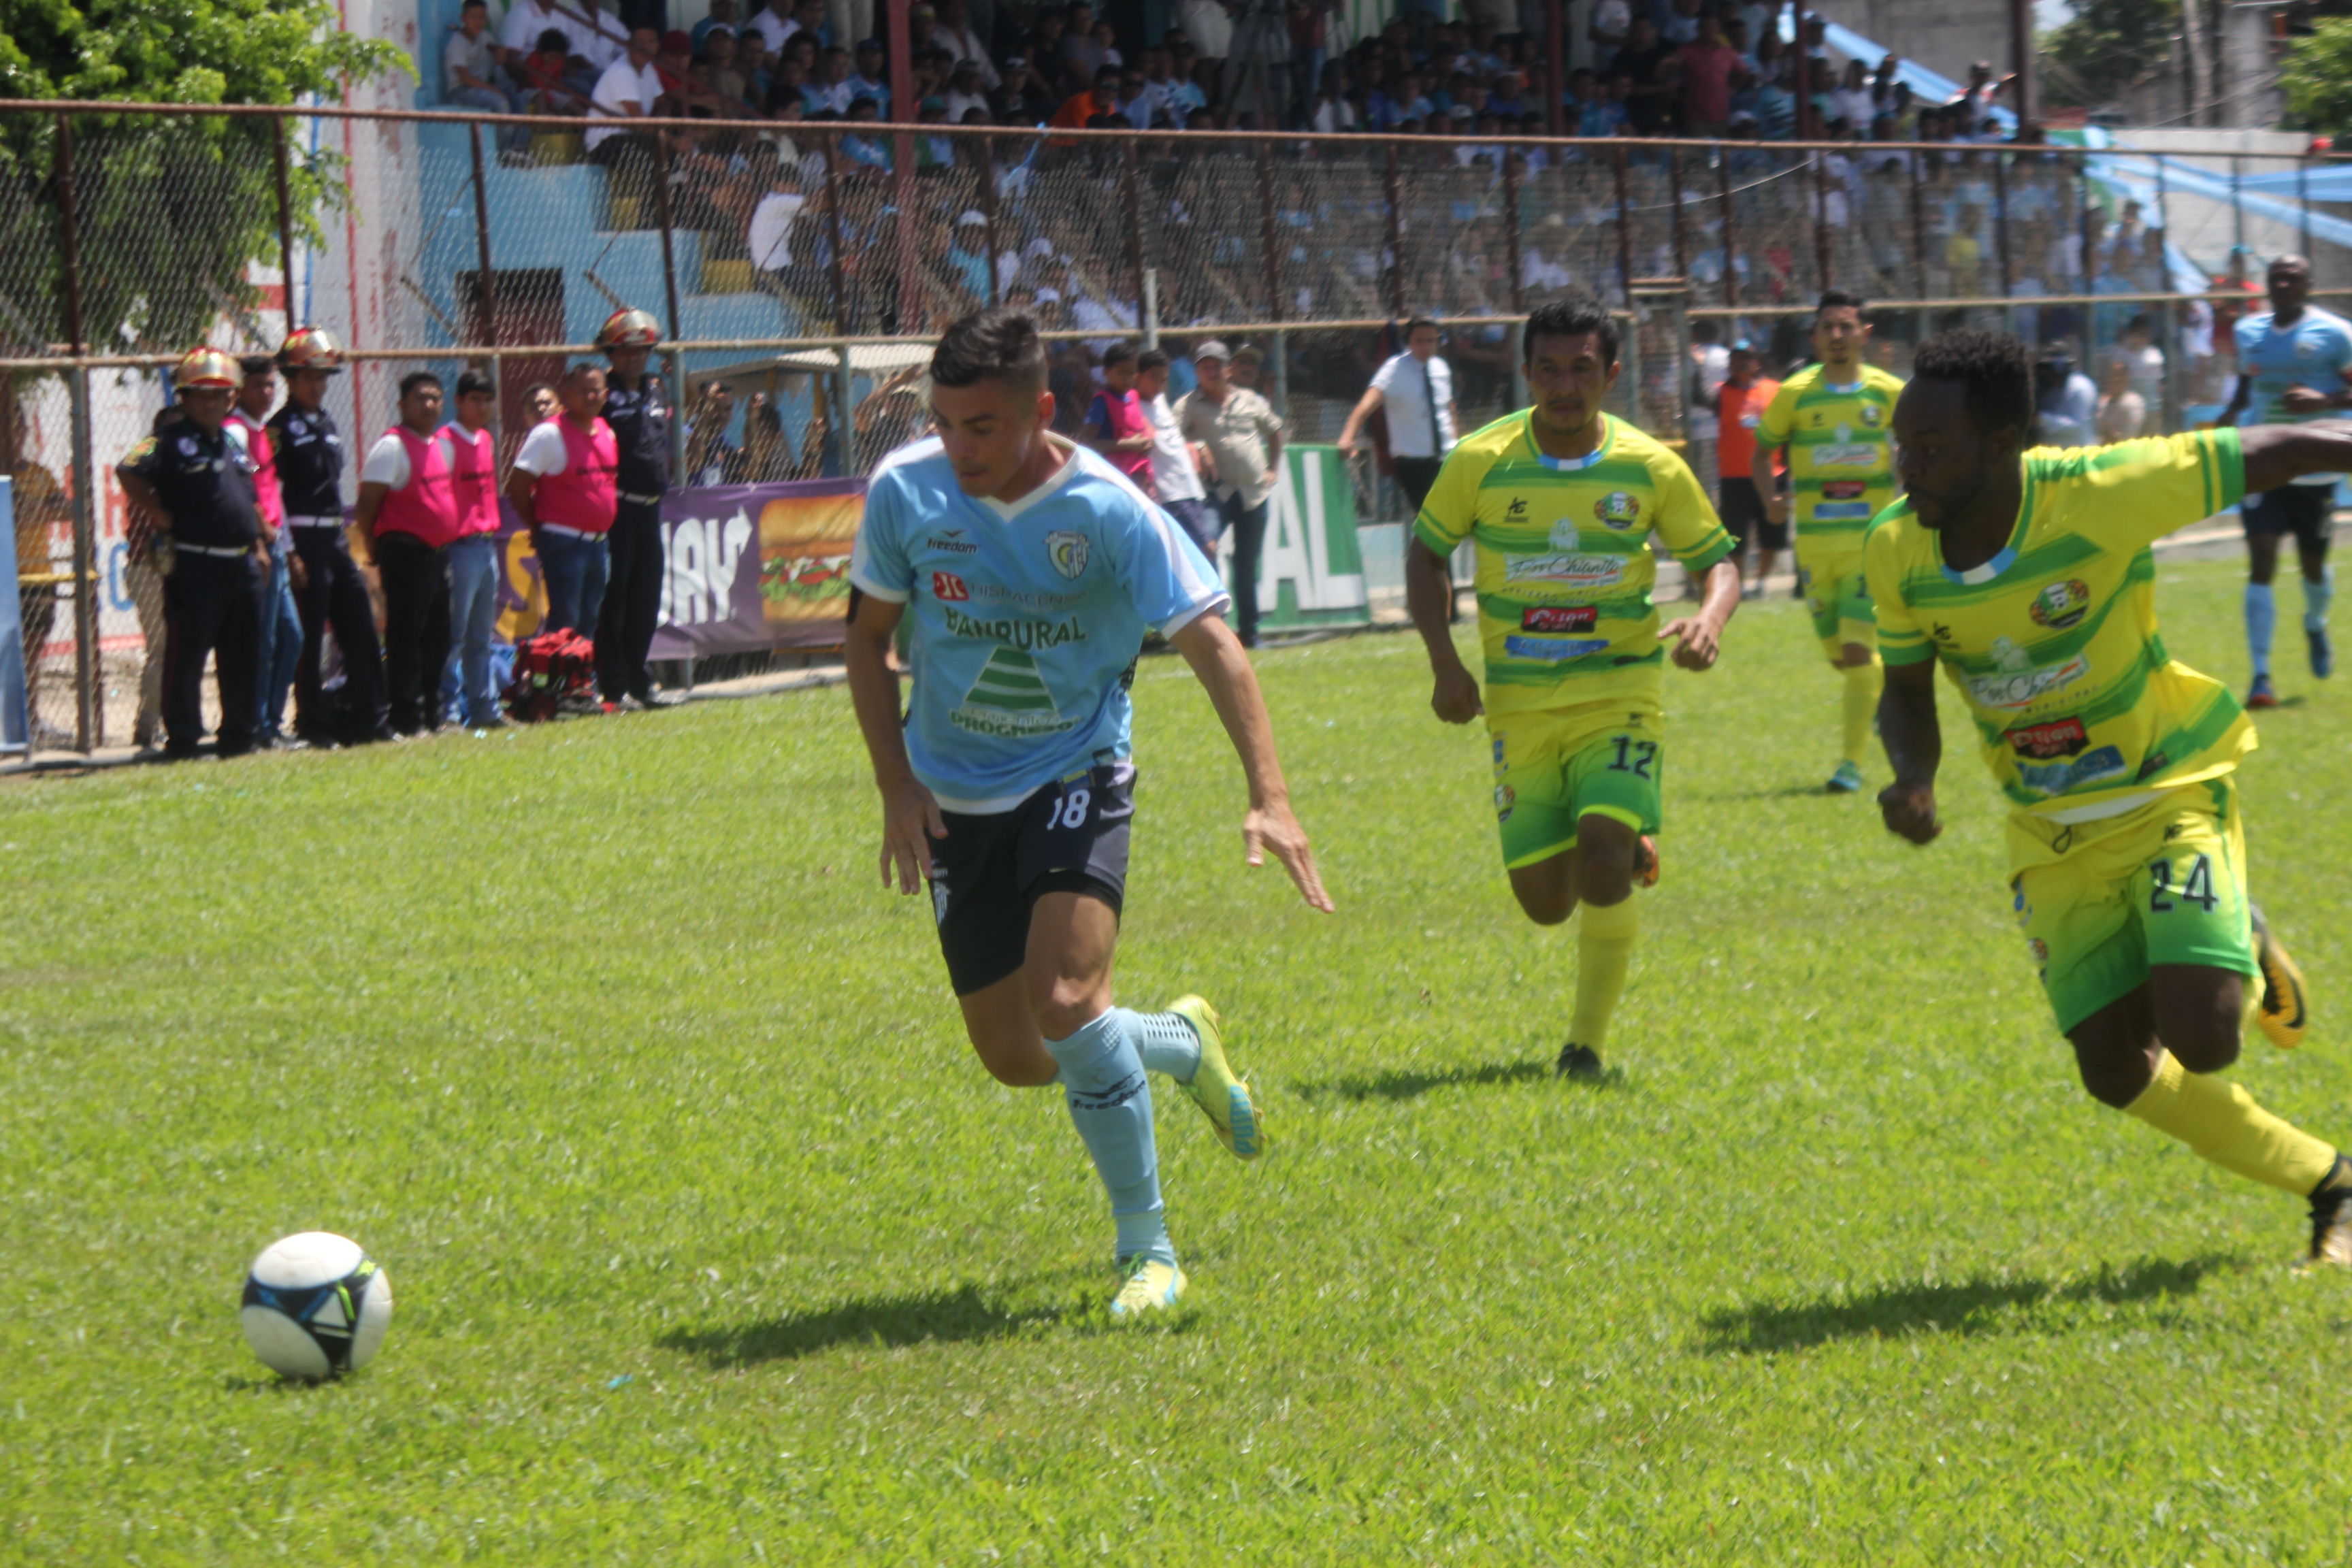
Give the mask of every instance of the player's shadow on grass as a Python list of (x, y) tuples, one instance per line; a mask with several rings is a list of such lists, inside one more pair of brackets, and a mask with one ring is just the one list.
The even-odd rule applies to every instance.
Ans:
[(2204, 1255), (2184, 1260), (2144, 1259), (2119, 1268), (2104, 1265), (2095, 1275), (2060, 1287), (2040, 1279), (2001, 1279), (1980, 1277), (1958, 1282), (1886, 1286), (1857, 1294), (1830, 1293), (1808, 1301), (1767, 1303), (1708, 1313), (1700, 1319), (1704, 1349), (1713, 1353), (1743, 1354), (1808, 1349), (1835, 1341), (1857, 1338), (1903, 1338), (1921, 1334), (1990, 1335), (2062, 1326), (2040, 1321), (2036, 1310), (2089, 1303), (2125, 1305), (2194, 1295), (2206, 1275), (2243, 1268), (2243, 1259), (2231, 1255)]
[[(1310, 1101), (1327, 1098), (1356, 1101), (1377, 1100), (1402, 1102), (1439, 1089), (1503, 1086), (1551, 1081), (1555, 1077), (1555, 1067), (1549, 1061), (1518, 1061), (1427, 1071), (1390, 1070), (1374, 1076), (1305, 1081), (1292, 1086), (1300, 1098)], [(1608, 1068), (1598, 1080), (1570, 1080), (1564, 1088), (1617, 1088), (1624, 1076), (1621, 1068)]]
[(1060, 1306), (1042, 1305), (1009, 1309), (983, 1295), (978, 1287), (968, 1284), (956, 1289), (852, 1300), (826, 1309), (734, 1326), (670, 1332), (656, 1342), (663, 1347), (695, 1355), (721, 1369), (782, 1359), (799, 1359), (842, 1344), (896, 1348), (928, 1342), (966, 1342), (1019, 1334), (1035, 1324), (1058, 1321), (1064, 1315)]

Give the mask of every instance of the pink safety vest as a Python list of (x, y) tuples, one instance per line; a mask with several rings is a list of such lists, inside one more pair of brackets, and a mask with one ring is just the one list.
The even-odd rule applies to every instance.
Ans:
[(376, 517), (376, 531), (405, 532), (436, 548), (444, 547), (457, 535), (457, 511), (450, 464), (440, 443), (396, 424), (388, 433), (402, 441), (410, 467), (410, 481), (401, 488), (387, 489)]
[[(1110, 437), (1117, 441), (1152, 434), (1148, 416), (1142, 412), (1139, 394), (1132, 388), (1121, 395), (1104, 387), (1098, 394), (1110, 415)], [(1151, 451), (1148, 447), (1141, 451), (1103, 453), (1104, 457), (1118, 469), (1139, 484), (1149, 496), (1151, 492)]]
[(264, 426), (233, 408), (227, 417), (246, 433), (247, 453), (254, 466), (254, 479), (258, 510), (263, 521), (274, 527), (283, 525), (285, 516), (276, 468), (274, 450)]
[(489, 428), (469, 433), (461, 424), (452, 422), (437, 433), (436, 440), (446, 443), (450, 462), (457, 518), (456, 538), (497, 533), (500, 525), (499, 500), (495, 482), (495, 439)]
[(551, 422), (557, 426), (566, 448), (566, 468), (562, 473), (537, 476), (533, 509), (538, 521), (599, 535), (608, 532), (616, 516), (618, 444), (613, 429), (599, 416), (585, 433), (561, 413)]

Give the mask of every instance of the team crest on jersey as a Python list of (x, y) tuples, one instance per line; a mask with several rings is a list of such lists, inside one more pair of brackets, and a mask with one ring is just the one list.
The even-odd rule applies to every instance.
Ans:
[(1073, 531), (1051, 531), (1045, 535), (1045, 542), (1050, 563), (1063, 577), (1075, 581), (1085, 574), (1089, 560), (1090, 540), (1083, 532)]
[(2063, 630), (2078, 625), (2087, 614), (2091, 595), (2087, 584), (2078, 578), (2046, 585), (2031, 603), (2029, 613), (2036, 624), (2053, 630)]
[(1857, 416), (1865, 428), (1876, 429), (1882, 423), (1884, 418), (1884, 411), (1874, 404), (1866, 404), (1861, 409)]
[(2320, 345), (2312, 339), (2299, 337), (2294, 341), (2294, 351), (2297, 358), (2308, 360), (2316, 356)]
[(193, 437), (183, 436), (177, 439), (177, 448), (184, 456), (195, 456), (198, 449), (197, 443)]
[(1594, 511), (1596, 518), (1611, 530), (1620, 531), (1629, 529), (1638, 518), (1641, 507), (1637, 499), (1623, 491), (1612, 491), (1595, 503)]

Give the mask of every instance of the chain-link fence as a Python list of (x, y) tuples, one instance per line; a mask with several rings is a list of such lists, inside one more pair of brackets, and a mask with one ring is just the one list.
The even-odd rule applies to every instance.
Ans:
[[(2337, 216), (2352, 170), (2322, 159), (2032, 146), (1556, 142), (644, 121), (621, 129), (541, 118), (0, 104), (0, 412), (16, 500), (20, 590), (38, 746), (82, 748), (148, 737), (161, 592), (113, 471), (169, 399), (164, 366), (194, 342), (266, 354), (294, 323), (323, 326), (351, 351), (326, 409), (360, 447), (392, 422), (402, 374), (482, 367), (497, 378), (502, 457), (510, 458), (532, 421), (531, 399), (624, 304), (656, 313), (688, 407), (677, 453), (689, 480), (860, 474), (925, 423), (916, 342), (982, 304), (1024, 303), (1054, 337), (1053, 381), (1069, 423), (1085, 408), (1101, 347), (1142, 333), (1176, 349), (1216, 334), (1303, 440), (1333, 440), (1410, 315), (1440, 319), (1465, 429), (1522, 405), (1515, 328), (1532, 307), (1572, 290), (1598, 292), (1628, 325), (1615, 410), (1679, 444), (1711, 483), (1711, 430), (1693, 392), (1723, 344), (1748, 339), (1776, 369), (1804, 357), (1804, 316), (1826, 286), (1869, 297), (1879, 360), (1900, 374), (1921, 336), (1958, 321), (2007, 328), (2072, 353), (2077, 371), (2137, 397), (2145, 428), (2177, 428), (2220, 400), (2231, 363), (2228, 323), (2263, 256), (2314, 254), (2322, 297), (2352, 292), (2352, 223)], [(1355, 464), (1363, 516), (1394, 521), (1402, 502), (1364, 456)], [(731, 394), (723, 429), (703, 395), (715, 380)]]

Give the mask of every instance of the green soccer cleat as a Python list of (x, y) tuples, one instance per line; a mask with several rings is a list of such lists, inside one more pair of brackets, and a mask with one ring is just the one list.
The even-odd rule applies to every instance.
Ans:
[(2292, 1049), (2300, 1044), (2307, 1028), (2308, 1010), (2306, 988), (2298, 966), (2270, 931), (2259, 906), (2250, 906), (2250, 920), (2257, 948), (2263, 991), (2256, 1024), (2277, 1048)]
[(1259, 1121), (1247, 1084), (1233, 1071), (1222, 1044), (1221, 1018), (1213, 1006), (1198, 994), (1187, 994), (1169, 1004), (1166, 1010), (1185, 1018), (1199, 1038), (1202, 1057), (1192, 1080), (1180, 1086), (1210, 1120), (1223, 1143), (1237, 1157), (1246, 1160), (1256, 1158), (1264, 1145)]
[(1164, 1311), (1178, 1306), (1187, 1289), (1187, 1279), (1179, 1267), (1148, 1258), (1129, 1259), (1128, 1279), (1110, 1306), (1111, 1317), (1118, 1321), (1135, 1321), (1154, 1311)]
[(1825, 785), (1826, 794), (1838, 795), (1859, 794), (1864, 786), (1864, 782), (1859, 767), (1852, 761), (1842, 761)]

